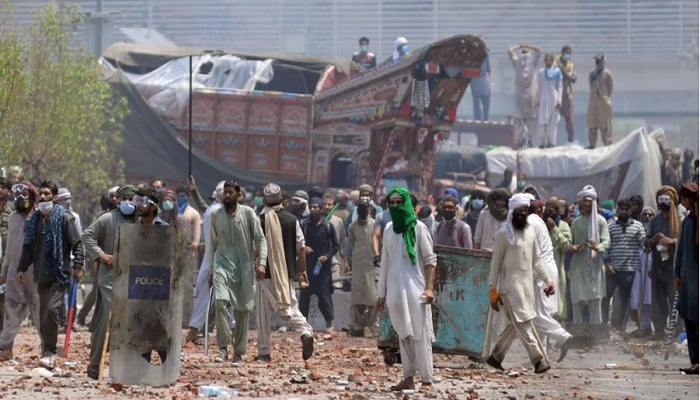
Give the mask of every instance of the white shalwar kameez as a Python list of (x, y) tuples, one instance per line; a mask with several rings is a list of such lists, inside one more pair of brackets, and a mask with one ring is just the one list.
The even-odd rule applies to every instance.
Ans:
[(211, 226), (212, 218), (212, 214), (217, 210), (222, 207), (221, 203), (215, 202), (210, 205), (206, 210), (202, 219), (202, 231), (204, 235), (205, 253), (201, 263), (195, 287), (194, 302), (192, 313), (189, 323), (190, 327), (200, 330), (204, 327), (205, 323), (207, 308), (210, 298), (210, 294), (208, 280), (210, 265), (210, 260), (212, 256)]
[[(559, 322), (551, 316), (558, 311), (558, 298), (556, 295), (546, 296), (544, 290), (546, 286), (545, 282), (535, 276), (535, 306), (536, 316), (533, 322), (535, 327), (539, 333), (542, 340), (546, 337), (551, 338), (559, 346), (563, 344), (572, 335), (563, 328)], [(542, 218), (535, 214), (530, 214), (527, 219), (528, 224), (534, 229), (540, 255), (540, 259), (545, 270), (551, 279), (557, 291), (558, 289), (558, 269), (553, 256), (553, 248), (548, 229)]]
[(538, 137), (541, 146), (548, 147), (555, 146), (557, 137), (557, 125), (560, 119), (560, 113), (557, 105), (561, 105), (562, 93), (562, 80), (563, 76), (560, 70), (555, 65), (550, 68), (542, 68), (538, 73)]
[(425, 289), (425, 265), (435, 266), (437, 258), (433, 250), (433, 242), (427, 227), (419, 220), (415, 226), (416, 238), (415, 246), (417, 261), (416, 265), (412, 264), (402, 235), (393, 232), (393, 223), (389, 223), (384, 231), (380, 273), (378, 287), (378, 297), (385, 298), (385, 306), (393, 327), (399, 338), (400, 351), (404, 374), (404, 378), (412, 378), (416, 372), (420, 373), (421, 381), (425, 383), (432, 382), (433, 369), (432, 360), (432, 343), (434, 339), (431, 309), (430, 305), (420, 303), (420, 298)]

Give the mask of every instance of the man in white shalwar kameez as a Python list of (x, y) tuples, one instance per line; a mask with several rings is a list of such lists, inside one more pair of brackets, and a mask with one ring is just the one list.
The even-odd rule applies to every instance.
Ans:
[(223, 187), (224, 181), (220, 181), (213, 192), (215, 200), (205, 211), (202, 218), (202, 232), (204, 236), (204, 256), (201, 263), (195, 286), (194, 304), (189, 324), (190, 329), (185, 339), (185, 343), (192, 342), (196, 339), (199, 330), (203, 328), (206, 322), (206, 315), (211, 298), (210, 295), (210, 287), (208, 283), (208, 279), (210, 266), (210, 260), (213, 254), (211, 232), (212, 214), (222, 207), (221, 202), (223, 198)]
[(432, 321), (431, 306), (434, 296), (433, 289), (437, 256), (433, 251), (433, 242), (426, 226), (418, 220), (408, 191), (404, 188), (393, 188), (387, 197), (391, 219), (383, 234), (383, 243), (376, 309), (380, 312), (386, 306), (392, 325), (398, 336), (403, 369), (403, 380), (390, 388), (394, 391), (414, 389), (414, 376), (417, 371), (421, 377), (421, 389), (431, 388), (433, 371), (432, 343), (434, 336)]
[(537, 89), (537, 67), (541, 55), (541, 51), (538, 47), (524, 44), (509, 47), (508, 54), (514, 68), (515, 86), (515, 108), (513, 113), (518, 143), (518, 147), (528, 146), (532, 146), (532, 137), (535, 133), (537, 122), (537, 111), (536, 107)]
[(545, 67), (538, 72), (538, 92), (537, 99), (538, 115), (537, 119), (538, 123), (538, 136), (540, 144), (540, 148), (552, 147), (556, 146), (557, 132), (557, 125), (560, 118), (560, 114), (562, 94), (562, 82), (563, 76), (561, 71), (558, 67), (554, 65), (554, 56), (550, 53), (546, 53), (544, 59), (545, 63)]
[(507, 221), (500, 230), (496, 232), (488, 282), (489, 282), (491, 307), (498, 312), (502, 306), (508, 320), (505, 328), (498, 337), (487, 363), (496, 369), (503, 370), (502, 363), (514, 339), (519, 336), (537, 373), (543, 373), (550, 369), (542, 344), (537, 335), (533, 322), (536, 316), (533, 273), (546, 283), (545, 292), (551, 296), (555, 293), (554, 285), (540, 258), (538, 244), (534, 230), (527, 222), (528, 210), (530, 206), (530, 194), (518, 193), (509, 200), (509, 215)]
[[(547, 337), (554, 342), (553, 344), (560, 347), (560, 356), (557, 362), (561, 362), (567, 354), (572, 335), (563, 328), (560, 323), (551, 316), (558, 311), (558, 296), (548, 296), (544, 291), (546, 284), (543, 280), (535, 278), (534, 294), (535, 296), (535, 306), (536, 316), (533, 322), (542, 340)], [(531, 207), (527, 218), (527, 222), (534, 230), (539, 251), (540, 259), (555, 288), (558, 290), (559, 279), (558, 278), (558, 268), (554, 258), (553, 247), (549, 231), (544, 221), (535, 213), (536, 207)], [(531, 202), (535, 200), (533, 195)]]

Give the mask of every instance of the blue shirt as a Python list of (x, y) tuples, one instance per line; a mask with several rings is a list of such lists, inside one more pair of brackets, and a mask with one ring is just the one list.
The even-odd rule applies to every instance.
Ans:
[(470, 83), (472, 96), (490, 96), (491, 92), (490, 82), (489, 81), (488, 76), (491, 71), (490, 64), (488, 52), (480, 67), (480, 76), (476, 78), (472, 78)]

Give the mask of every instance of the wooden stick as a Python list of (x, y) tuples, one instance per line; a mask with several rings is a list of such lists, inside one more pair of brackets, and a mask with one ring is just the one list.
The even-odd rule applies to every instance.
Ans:
[(110, 333), (111, 317), (111, 309), (108, 316), (108, 322), (107, 327), (104, 338), (104, 341), (99, 364), (98, 377), (98, 382), (103, 380), (104, 372), (104, 365), (107, 351), (108, 347)]

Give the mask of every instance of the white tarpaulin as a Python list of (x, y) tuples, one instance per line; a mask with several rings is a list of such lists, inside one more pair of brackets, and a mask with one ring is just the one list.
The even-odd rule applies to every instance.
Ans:
[(554, 195), (565, 199), (570, 202), (575, 200), (576, 194), (586, 185), (590, 184), (595, 187), (601, 200), (611, 198), (616, 200), (638, 194), (644, 198), (645, 204), (655, 204), (655, 192), (661, 184), (661, 174), (660, 170), (662, 157), (656, 138), (665, 135), (660, 128), (648, 134), (643, 127), (633, 131), (620, 141), (609, 146), (587, 149), (573, 145), (544, 149), (533, 148), (517, 151), (507, 147), (499, 147), (487, 152), (488, 176), (489, 182), (501, 182), (505, 168), (512, 167), (516, 174), (525, 173), (527, 184), (535, 185), (543, 197)]

